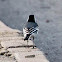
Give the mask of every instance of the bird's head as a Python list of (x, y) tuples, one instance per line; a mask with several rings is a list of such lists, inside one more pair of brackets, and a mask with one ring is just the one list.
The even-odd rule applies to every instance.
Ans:
[(29, 22), (34, 22), (35, 24), (35, 20), (34, 15), (29, 15), (28, 23)]

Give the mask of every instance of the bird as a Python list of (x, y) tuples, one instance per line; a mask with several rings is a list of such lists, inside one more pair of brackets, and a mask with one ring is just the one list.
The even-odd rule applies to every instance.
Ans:
[(29, 15), (29, 18), (25, 25), (23, 29), (24, 41), (27, 40), (27, 44), (28, 46), (28, 42), (29, 38), (32, 38), (33, 40), (33, 47), (34, 49), (34, 38), (35, 34), (37, 34), (39, 29), (37, 28), (39, 27), (35, 20), (34, 15)]

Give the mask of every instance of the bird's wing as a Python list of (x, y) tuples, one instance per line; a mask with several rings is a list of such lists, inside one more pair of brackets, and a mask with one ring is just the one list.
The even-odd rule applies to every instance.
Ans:
[(29, 29), (30, 34), (37, 33), (38, 32), (38, 28), (37, 27), (35, 28), (33, 27)]

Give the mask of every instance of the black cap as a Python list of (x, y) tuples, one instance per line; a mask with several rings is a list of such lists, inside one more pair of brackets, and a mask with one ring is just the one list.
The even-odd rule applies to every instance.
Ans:
[(35, 20), (34, 15), (29, 15), (28, 23), (29, 22), (35, 22)]

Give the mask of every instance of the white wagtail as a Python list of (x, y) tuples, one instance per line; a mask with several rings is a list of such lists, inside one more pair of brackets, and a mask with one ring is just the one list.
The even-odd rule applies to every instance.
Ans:
[[(29, 18), (23, 29), (24, 41), (27, 40), (27, 45), (28, 45), (28, 39), (31, 37), (33, 39), (33, 42), (34, 42), (34, 35), (38, 32), (38, 24), (35, 22), (34, 15), (29, 15)], [(34, 45), (33, 45), (33, 48), (34, 48)], [(35, 44), (33, 43), (33, 44)]]

